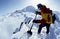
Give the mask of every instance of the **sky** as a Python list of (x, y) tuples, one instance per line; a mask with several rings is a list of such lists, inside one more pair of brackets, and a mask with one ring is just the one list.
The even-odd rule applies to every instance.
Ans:
[(35, 7), (36, 8), (38, 7), (36, 5), (40, 3), (45, 5), (49, 8), (53, 10), (58, 11), (60, 12), (60, 0), (0, 0), (0, 17), (1, 15), (5, 15), (5, 14), (14, 12), (16, 10), (20, 10), (27, 6), (30, 6), (31, 5)]

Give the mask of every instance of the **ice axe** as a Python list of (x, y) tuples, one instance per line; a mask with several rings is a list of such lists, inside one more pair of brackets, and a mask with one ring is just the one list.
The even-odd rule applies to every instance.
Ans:
[[(33, 23), (30, 29), (30, 30), (27, 31), (27, 35), (28, 34), (32, 35), (32, 31), (31, 30), (33, 26), (34, 23)], [(35, 18), (36, 20), (36, 16), (37, 16), (36, 14)]]

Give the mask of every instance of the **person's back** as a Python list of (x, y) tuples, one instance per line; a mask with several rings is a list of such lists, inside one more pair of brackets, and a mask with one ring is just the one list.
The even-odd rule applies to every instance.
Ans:
[(52, 13), (51, 15), (52, 11), (51, 13), (49, 9), (45, 7), (46, 8), (43, 7), (41, 8), (45, 10), (43, 11), (41, 10), (42, 19), (44, 19), (45, 20), (47, 24), (51, 24), (52, 22)]

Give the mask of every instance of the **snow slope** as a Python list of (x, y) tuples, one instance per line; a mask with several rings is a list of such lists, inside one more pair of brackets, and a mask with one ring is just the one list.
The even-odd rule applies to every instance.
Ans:
[[(23, 24), (21, 30), (22, 31), (20, 31), (15, 34), (12, 33), (16, 30), (16, 29), (20, 27), (21, 22), (28, 22), (29, 20), (33, 20), (35, 18), (35, 14), (34, 14), (36, 10), (33, 6), (29, 6), (21, 10), (17, 10), (14, 12), (10, 14), (4, 15), (6, 16), (1, 16), (0, 19), (0, 39), (28, 39), (28, 36), (26, 32), (29, 30), (32, 24), (32, 23), (31, 21), (28, 25), (24, 23)], [(60, 39), (60, 25), (59, 27), (60, 23), (60, 13), (55, 11), (53, 11), (53, 14), (56, 14), (55, 17), (56, 15), (56, 19), (54, 24), (51, 24), (50, 31), (51, 32), (47, 35), (45, 34), (46, 30), (46, 27), (43, 28), (41, 34), (42, 34), (42, 38), (45, 39)], [(29, 39), (41, 39), (41, 36), (38, 36), (37, 32), (38, 28), (38, 24), (34, 24), (32, 30), (33, 34), (30, 38), (29, 36)], [(36, 16), (39, 18), (41, 17)], [(25, 34), (24, 35), (24, 33), (25, 33)]]

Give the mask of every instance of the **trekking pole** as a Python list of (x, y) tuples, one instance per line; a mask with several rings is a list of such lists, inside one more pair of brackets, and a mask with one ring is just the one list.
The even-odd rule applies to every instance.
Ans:
[[(32, 29), (34, 23), (33, 23), (30, 29), (30, 30), (27, 31), (28, 34), (32, 35), (31, 29)], [(37, 16), (36, 14), (35, 18), (36, 20), (36, 16)]]

